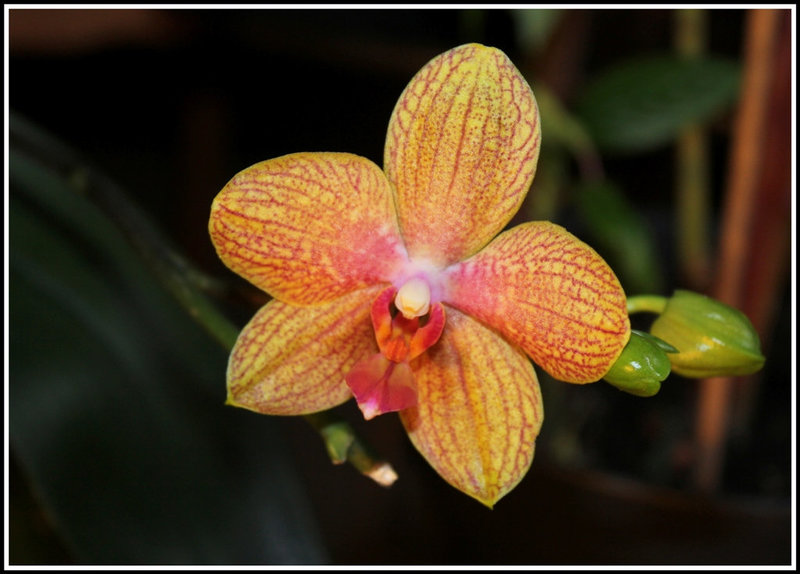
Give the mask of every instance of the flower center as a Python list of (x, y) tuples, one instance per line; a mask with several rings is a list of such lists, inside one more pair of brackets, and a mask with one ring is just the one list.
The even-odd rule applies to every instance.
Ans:
[(360, 360), (344, 377), (366, 419), (388, 412), (403, 410), (414, 406), (417, 402), (416, 384), (410, 362), (419, 356), (436, 343), (441, 335), (445, 324), (445, 311), (441, 302), (431, 303), (431, 293), (427, 282), (418, 278), (411, 278), (398, 289), (393, 286), (388, 287), (379, 294), (374, 301), (370, 313), (379, 352)]
[(430, 306), (431, 293), (427, 282), (419, 278), (412, 278), (400, 287), (394, 301), (396, 307), (401, 314), (407, 319), (411, 319), (422, 316), (428, 313)]

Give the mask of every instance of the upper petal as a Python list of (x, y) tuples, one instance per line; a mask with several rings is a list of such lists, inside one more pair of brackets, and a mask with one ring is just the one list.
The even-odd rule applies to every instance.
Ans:
[(344, 153), (297, 153), (261, 162), (239, 172), (218, 194), (212, 205), (209, 227), (212, 240), (222, 261), (234, 271), (276, 298), (289, 303), (308, 305), (332, 300), (352, 290), (392, 278), (395, 268), (407, 260), (398, 229), (390, 186), (381, 170), (366, 158)]
[(593, 249), (559, 226), (548, 222), (529, 222), (503, 233), (477, 255), (446, 270), (447, 293), (444, 300), (497, 330), (528, 353), (534, 361), (557, 379), (577, 383), (591, 382), (600, 379), (616, 361), (631, 334), (625, 295), (617, 278), (610, 267)]
[(529, 85), (502, 51), (477, 44), (467, 44), (453, 49), (435, 58), (420, 70), (403, 92), (391, 117), (386, 143), (384, 165), (388, 177), (395, 187), (400, 225), (411, 258), (426, 259), (439, 266), (450, 264), (476, 252), (501, 230), (517, 211), (533, 179), (539, 154), (540, 128), (537, 105)]
[(231, 354), (228, 367), (228, 403), (261, 413), (277, 415), (298, 415), (328, 409), (343, 403), (352, 396), (343, 376), (360, 360), (376, 352), (376, 348), (369, 312), (372, 301), (381, 288), (368, 288), (350, 293), (332, 302), (312, 307), (300, 307), (273, 300), (260, 309), (239, 335)]
[(537, 379), (530, 361), (523, 352), (507, 343), (496, 333), (455, 309), (448, 309), (447, 325), (440, 341), (419, 358), (415, 365), (414, 375), (417, 383), (418, 405), (400, 413), (401, 419), (414, 445), (442, 477), (455, 487), (490, 507), (519, 483), (529, 468), (533, 458), (536, 440), (543, 420), (543, 405)]

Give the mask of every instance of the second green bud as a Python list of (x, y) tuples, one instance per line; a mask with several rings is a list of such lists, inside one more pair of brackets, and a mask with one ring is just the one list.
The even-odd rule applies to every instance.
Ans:
[(651, 333), (675, 346), (680, 352), (671, 355), (672, 369), (676, 374), (688, 377), (732, 376), (750, 374), (759, 370), (764, 365), (764, 357), (761, 353), (758, 335), (748, 318), (738, 310), (712, 298), (686, 290), (677, 290), (669, 300), (664, 310), (651, 326)]

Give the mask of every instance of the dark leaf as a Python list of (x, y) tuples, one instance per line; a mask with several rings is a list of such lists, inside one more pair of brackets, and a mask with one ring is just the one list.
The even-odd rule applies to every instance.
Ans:
[(739, 66), (733, 62), (712, 58), (688, 59), (666, 56), (654, 56), (647, 58), (637, 58), (611, 69), (599, 76), (586, 88), (577, 106), (577, 113), (582, 119), (599, 149), (606, 152), (634, 152), (647, 150), (668, 143), (687, 125), (708, 121), (731, 105), (738, 95), (739, 79)]

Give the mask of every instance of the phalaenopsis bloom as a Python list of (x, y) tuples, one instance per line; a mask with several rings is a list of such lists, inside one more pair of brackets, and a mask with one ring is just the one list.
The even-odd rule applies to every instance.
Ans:
[(529, 84), (501, 50), (470, 43), (437, 56), (419, 71), (402, 94), (389, 121), (383, 169), (366, 158), (346, 153), (296, 153), (261, 162), (238, 173), (213, 200), (209, 229), (218, 254), (228, 267), (273, 297), (243, 329), (230, 356), (227, 403), (269, 415), (298, 415), (329, 409), (354, 397), (366, 418), (397, 411), (412, 443), (446, 481), (490, 507), (518, 484), (530, 466), (543, 418), (542, 398), (532, 361), (557, 379), (578, 384), (600, 380), (617, 359), (631, 334), (625, 295), (613, 271), (594, 250), (561, 227), (549, 222), (528, 222), (503, 231), (522, 203), (534, 178), (542, 139), (537, 104)]

